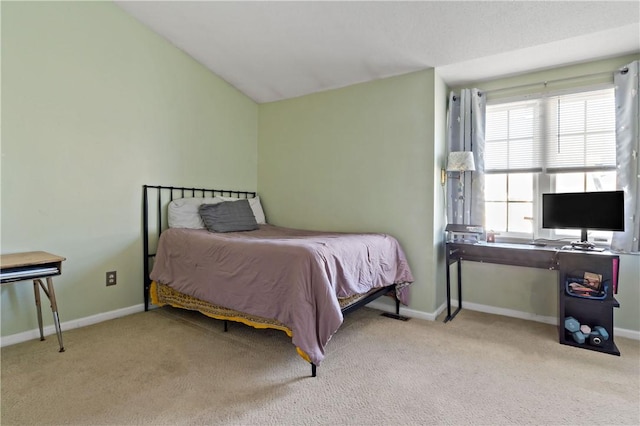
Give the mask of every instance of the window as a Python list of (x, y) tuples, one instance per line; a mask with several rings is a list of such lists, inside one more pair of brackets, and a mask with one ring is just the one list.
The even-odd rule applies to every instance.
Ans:
[(530, 237), (533, 231), (533, 224), (534, 194), (533, 187), (534, 175), (530, 173), (517, 173), (511, 174), (502, 173), (498, 174), (488, 174), (485, 178), (485, 214), (486, 218), (485, 227), (488, 229), (501, 232), (524, 233)]
[[(615, 154), (615, 108), (613, 87), (568, 94), (549, 95), (508, 102), (488, 102), (486, 114), (485, 152), (485, 227), (507, 237), (526, 238), (576, 239), (580, 236), (579, 231), (563, 230), (547, 230), (541, 228), (541, 194), (547, 192), (578, 192), (616, 189)], [(590, 238), (597, 242), (610, 242), (611, 232), (592, 232)]]

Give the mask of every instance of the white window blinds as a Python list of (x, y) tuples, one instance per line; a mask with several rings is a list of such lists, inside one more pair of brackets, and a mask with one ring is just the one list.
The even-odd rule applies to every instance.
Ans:
[(589, 171), (615, 169), (615, 117), (614, 94), (613, 89), (553, 97), (545, 99), (546, 107), (546, 168), (548, 173), (570, 171)]
[(486, 114), (485, 159), (485, 172), (534, 172), (542, 170), (539, 124), (539, 100), (530, 100), (496, 105), (487, 105)]
[(486, 119), (485, 172), (492, 173), (537, 172), (544, 171), (548, 173), (606, 170), (615, 169), (615, 118), (614, 93), (613, 88), (558, 96), (551, 96), (487, 106)]

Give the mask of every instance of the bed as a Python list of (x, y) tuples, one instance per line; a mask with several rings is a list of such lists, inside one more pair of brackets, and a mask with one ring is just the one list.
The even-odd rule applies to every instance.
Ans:
[[(267, 223), (258, 196), (255, 192), (211, 189), (143, 185), (143, 202), (144, 298), (146, 311), (150, 303), (198, 311), (210, 317), (223, 320), (227, 332), (227, 321), (236, 321), (258, 328), (270, 328), (283, 331), (290, 337), (299, 355), (311, 364), (312, 376), (316, 377), (316, 368), (323, 360), (326, 345), (342, 323), (343, 315), (385, 295), (395, 298), (395, 314), (384, 314), (400, 320), (400, 303), (407, 304), (409, 286), (414, 280), (401, 246), (396, 239), (386, 234), (364, 234), (310, 231), (279, 227)], [(248, 216), (249, 228), (245, 227), (243, 216)], [(226, 228), (225, 221), (234, 223)], [(216, 217), (206, 216), (215, 211)]]

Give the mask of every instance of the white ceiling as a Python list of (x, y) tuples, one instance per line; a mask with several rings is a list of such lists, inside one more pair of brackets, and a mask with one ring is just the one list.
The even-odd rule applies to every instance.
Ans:
[(117, 5), (257, 102), (270, 102), (434, 67), (447, 84), (453, 86), (564, 65), (640, 52), (640, 1), (389, 1), (307, 1), (287, 2), (265, 1), (116, 1)]

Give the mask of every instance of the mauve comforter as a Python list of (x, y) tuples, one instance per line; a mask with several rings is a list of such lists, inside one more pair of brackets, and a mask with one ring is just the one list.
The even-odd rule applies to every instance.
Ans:
[[(152, 272), (151, 279), (171, 287), (180, 292), (216, 305), (263, 317), (276, 319), (292, 330), (292, 342), (309, 356), (310, 360), (317, 365), (322, 361), (326, 344), (342, 323), (343, 316), (337, 299), (367, 292), (373, 288), (382, 287), (395, 283), (404, 285), (414, 281), (402, 249), (396, 239), (386, 234), (362, 234), (332, 233), (291, 229), (262, 224), (257, 231), (226, 233), (212, 233), (205, 230), (181, 229), (168, 229), (161, 234)], [(402, 286), (398, 291), (401, 302), (407, 303), (407, 286)]]

